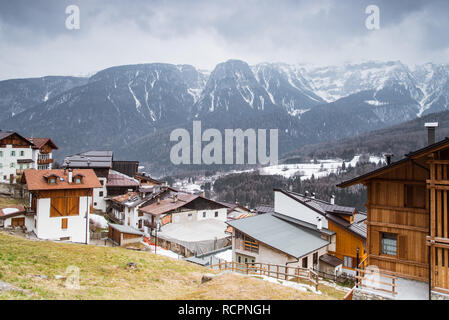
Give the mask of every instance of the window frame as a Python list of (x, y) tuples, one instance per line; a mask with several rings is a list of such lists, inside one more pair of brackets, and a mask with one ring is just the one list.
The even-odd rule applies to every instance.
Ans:
[[(386, 232), (380, 232), (380, 254), (383, 255), (395, 257), (398, 257), (398, 245), (399, 239), (398, 234)], [(393, 251), (388, 251), (388, 249), (386, 253), (384, 250), (385, 245), (384, 244), (384, 240), (393, 240), (395, 241), (395, 247), (394, 254), (390, 253)], [(391, 236), (390, 238), (386, 238), (383, 236), (387, 235)], [(392, 244), (386, 245), (387, 246), (392, 246)]]

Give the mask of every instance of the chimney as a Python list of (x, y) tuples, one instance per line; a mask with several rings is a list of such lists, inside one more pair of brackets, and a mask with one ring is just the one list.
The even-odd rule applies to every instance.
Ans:
[(178, 200), (178, 196), (176, 193), (173, 198), (174, 198), (174, 199), (175, 204)]
[(322, 229), (322, 219), (318, 217), (317, 220), (318, 218), (317, 229), (320, 230)]
[(435, 142), (435, 128), (439, 126), (439, 123), (437, 122), (428, 122), (430, 123), (425, 123), (425, 127), (427, 128), (428, 132), (428, 145), (434, 144)]
[(157, 204), (160, 204), (160, 197), (158, 195), (157, 200)]
[(68, 172), (68, 182), (71, 183), (73, 182), (73, 174), (72, 169), (69, 169)]
[(393, 155), (394, 154), (392, 154), (386, 153), (388, 154), (384, 154), (387, 166), (388, 165), (392, 164), (391, 163), (391, 159)]
[(335, 203), (335, 195), (332, 195), (330, 201), (330, 202), (333, 206)]
[(202, 191), (201, 196), (203, 197), (207, 196), (205, 194), (205, 191)]

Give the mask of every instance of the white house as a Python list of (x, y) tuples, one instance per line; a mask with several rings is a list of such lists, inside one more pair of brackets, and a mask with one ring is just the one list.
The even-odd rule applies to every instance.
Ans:
[(33, 168), (40, 170), (45, 170), (52, 169), (54, 160), (53, 157), (53, 150), (57, 150), (58, 148), (51, 139), (47, 138), (28, 138), (26, 139), (33, 143), (32, 152)]
[[(28, 215), (26, 219), (32, 219), (32, 224), (26, 224), (28, 231), (34, 232), (37, 237), (42, 239), (57, 240), (64, 240), (81, 243), (89, 243), (89, 216), (92, 204), (93, 189), (100, 187), (99, 181), (93, 170), (89, 169), (67, 170), (60, 169), (52, 170), (41, 170), (29, 169), (24, 171), (22, 179), (30, 193), (30, 210), (34, 215)], [(31, 231), (27, 226), (31, 225)]]
[(16, 178), (21, 175), (24, 169), (33, 168), (33, 143), (28, 140), (17, 133), (0, 131), (0, 182), (5, 183), (16, 183)]

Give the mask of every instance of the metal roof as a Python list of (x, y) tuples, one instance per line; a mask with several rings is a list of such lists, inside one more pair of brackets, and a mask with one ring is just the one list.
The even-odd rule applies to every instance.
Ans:
[(122, 233), (133, 234), (140, 235), (144, 235), (144, 233), (138, 230), (126, 225), (122, 225), (109, 223), (109, 226), (116, 230), (117, 230)]
[(113, 151), (89, 151), (67, 157), (65, 158), (70, 161), (68, 167), (73, 168), (112, 168), (113, 155)]
[(264, 214), (237, 220), (226, 222), (232, 227), (265, 244), (296, 258), (302, 257), (323, 247), (327, 246), (329, 242), (321, 238), (319, 232), (314, 232), (304, 227), (299, 226), (276, 217), (269, 213)]

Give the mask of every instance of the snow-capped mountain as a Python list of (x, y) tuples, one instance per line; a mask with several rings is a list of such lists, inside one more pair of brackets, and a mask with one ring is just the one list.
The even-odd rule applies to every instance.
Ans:
[(20, 113), (38, 104), (46, 101), (70, 89), (87, 83), (88, 79), (86, 78), (55, 76), (46, 76), (48, 77), (23, 79), (16, 79), (0, 81), (0, 121)]
[(353, 136), (389, 126), (442, 110), (449, 110), (449, 66), (431, 64), (409, 67), (399, 62), (370, 62), (326, 67), (294, 66), (281, 63), (264, 63), (251, 66), (241, 60), (231, 60), (218, 64), (211, 72), (199, 70), (192, 66), (157, 63), (112, 67), (98, 72), (89, 78), (51, 77), (0, 81), (0, 129), (16, 130), (30, 136), (50, 136), (60, 147), (61, 156), (94, 148), (122, 150), (123, 154), (130, 155), (135, 150), (151, 146), (147, 153), (142, 153), (142, 161), (149, 160), (167, 162), (169, 146), (169, 133), (172, 128), (191, 128), (193, 118), (202, 120), (205, 127), (224, 128), (279, 128), (279, 151), (283, 152), (302, 145)]
[(290, 115), (297, 116), (310, 110), (310, 108), (319, 104), (326, 103), (323, 99), (314, 93), (310, 83), (304, 77), (300, 69), (291, 65), (280, 63), (275, 64), (271, 63), (264, 63), (253, 66), (252, 70), (258, 82), (267, 92), (272, 103), (283, 107)]
[(240, 117), (257, 113), (274, 111), (277, 107), (266, 90), (260, 85), (251, 69), (247, 63), (239, 60), (228, 60), (228, 61), (217, 65), (210, 75), (205, 87), (194, 107), (195, 112), (194, 117), (198, 118), (210, 114), (225, 113), (229, 113)]

